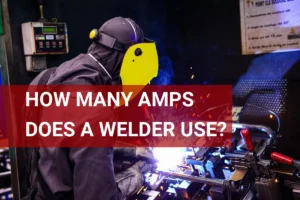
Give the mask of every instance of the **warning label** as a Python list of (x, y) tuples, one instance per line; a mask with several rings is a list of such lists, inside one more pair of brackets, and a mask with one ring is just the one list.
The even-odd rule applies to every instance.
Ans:
[(244, 55), (251, 54), (278, 52), (300, 50), (300, 0), (240, 0), (241, 20), (241, 24), (242, 52)]

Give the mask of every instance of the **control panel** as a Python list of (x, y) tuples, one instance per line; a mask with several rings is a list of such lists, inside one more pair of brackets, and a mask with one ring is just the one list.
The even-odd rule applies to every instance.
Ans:
[(24, 52), (25, 56), (34, 55), (39, 55), (60, 54), (66, 54), (69, 52), (68, 41), (68, 33), (66, 23), (56, 22), (28, 22), (23, 24), (22, 25), (22, 32), (23, 38)]

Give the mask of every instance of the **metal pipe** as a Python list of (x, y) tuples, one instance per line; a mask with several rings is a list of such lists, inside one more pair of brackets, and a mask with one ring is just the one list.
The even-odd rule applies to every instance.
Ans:
[(219, 179), (214, 179), (199, 177), (190, 175), (175, 173), (175, 172), (157, 171), (157, 173), (159, 173), (163, 175), (170, 176), (177, 178), (178, 178), (191, 181), (200, 183), (207, 184), (214, 186), (223, 186), (223, 184), (225, 180)]
[(226, 158), (244, 158), (245, 156), (245, 154), (239, 154), (229, 153), (225, 153), (224, 156)]
[(249, 124), (239, 123), (232, 123), (232, 128), (250, 128), (259, 130), (264, 132), (268, 134), (271, 139), (274, 136), (275, 132), (270, 128), (266, 126), (260, 125)]
[(11, 175), (11, 172), (9, 171), (7, 172), (1, 172), (0, 174), (0, 178), (2, 178), (7, 177)]

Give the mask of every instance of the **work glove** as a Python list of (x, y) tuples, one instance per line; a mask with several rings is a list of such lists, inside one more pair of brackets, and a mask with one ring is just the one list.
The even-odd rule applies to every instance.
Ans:
[(151, 149), (147, 147), (116, 147), (118, 148), (114, 148), (114, 158), (117, 160), (122, 160), (126, 159), (131, 160), (143, 160), (148, 162), (149, 163), (155, 163), (156, 161)]
[(155, 161), (155, 158), (153, 153), (151, 149), (147, 147), (137, 147), (136, 150), (136, 154), (137, 158), (145, 159), (151, 161)]
[(144, 174), (150, 171), (151, 171), (151, 169), (152, 165), (145, 163), (147, 162), (141, 161), (136, 162), (133, 166), (122, 172), (115, 175), (115, 179), (117, 184), (117, 186), (120, 192), (120, 199), (124, 199), (128, 196), (132, 195), (138, 192), (139, 189), (143, 186), (144, 180)]

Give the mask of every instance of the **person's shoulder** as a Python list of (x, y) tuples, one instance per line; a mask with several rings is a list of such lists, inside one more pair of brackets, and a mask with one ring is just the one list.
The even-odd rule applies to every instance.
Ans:
[(39, 81), (46, 72), (46, 71), (50, 69), (51, 68), (48, 68), (44, 70), (39, 73), (32, 81), (29, 85), (38, 85), (38, 83)]
[(79, 62), (77, 61), (83, 60), (89, 55), (87, 54), (81, 53), (75, 57), (73, 57), (73, 58), (68, 60), (64, 62), (60, 65), (58, 66), (61, 67), (67, 64), (68, 65), (70, 65), (70, 63)]

